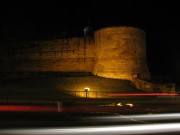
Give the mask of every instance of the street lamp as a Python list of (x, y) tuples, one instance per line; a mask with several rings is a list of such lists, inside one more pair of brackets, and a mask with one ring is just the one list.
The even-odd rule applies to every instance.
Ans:
[(90, 88), (86, 87), (84, 88), (86, 95), (86, 99), (88, 96), (88, 91), (90, 91)]

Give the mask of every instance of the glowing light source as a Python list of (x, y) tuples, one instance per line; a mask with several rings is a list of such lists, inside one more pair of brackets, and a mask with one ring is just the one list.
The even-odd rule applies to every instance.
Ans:
[(122, 103), (117, 103), (117, 106), (123, 106)]
[(86, 99), (88, 96), (88, 91), (90, 91), (90, 88), (89, 87), (85, 87), (84, 89), (86, 94)]
[(128, 103), (126, 105), (131, 107), (135, 106), (133, 104), (129, 103)]
[(89, 87), (85, 87), (84, 90), (86, 91), (90, 91), (90, 88)]

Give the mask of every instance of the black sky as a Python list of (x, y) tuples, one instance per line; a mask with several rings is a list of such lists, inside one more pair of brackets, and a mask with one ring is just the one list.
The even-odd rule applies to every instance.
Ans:
[(170, 29), (174, 29), (175, 25), (179, 27), (179, 23), (178, 19), (179, 15), (177, 2), (175, 3), (147, 0), (88, 0), (90, 1), (84, 0), (68, 0), (29, 0), (1, 0), (1, 10), (2, 16), (1, 23), (1, 27), (3, 27), (3, 34), (6, 36), (23, 36), (30, 36), (36, 34), (38, 35), (43, 34), (63, 31), (70, 31), (76, 33), (81, 33), (82, 29), (86, 26), (88, 21), (91, 20), (92, 24), (95, 29), (101, 27), (105, 26), (120, 25), (131, 25), (140, 27), (148, 31), (154, 32), (156, 30), (160, 29), (165, 31)]
[(179, 52), (178, 47), (179, 43), (180, 29), (180, 25), (179, 16), (180, 8), (177, 0), (171, 0), (166, 1), (158, 0), (94, 0), (35, 0), (1, 0), (1, 31), (0, 35), (2, 40), (6, 40), (10, 38), (19, 39), (31, 39), (41, 37), (48, 35), (52, 35), (56, 33), (61, 33), (66, 31), (72, 35), (82, 35), (84, 27), (90, 22), (94, 30), (105, 26), (124, 25), (133, 26), (138, 27), (146, 31), (147, 39), (147, 48), (148, 62), (161, 68), (164, 67), (167, 71), (172, 69), (171, 67), (165, 68), (168, 64), (166, 63), (172, 64), (173, 54)]

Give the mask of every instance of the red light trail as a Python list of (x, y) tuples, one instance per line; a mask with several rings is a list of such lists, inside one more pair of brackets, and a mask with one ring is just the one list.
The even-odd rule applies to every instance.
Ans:
[(113, 94), (108, 94), (109, 97), (126, 97), (131, 96), (129, 97), (134, 96), (178, 96), (178, 94), (176, 93), (127, 93), (129, 94), (115, 93), (117, 94), (111, 93)]

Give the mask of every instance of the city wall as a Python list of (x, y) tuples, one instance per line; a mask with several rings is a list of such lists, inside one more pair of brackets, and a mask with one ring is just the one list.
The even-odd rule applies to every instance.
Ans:
[(32, 41), (20, 43), (11, 43), (1, 46), (1, 59), (0, 71), (3, 72), (68, 72), (90, 72), (95, 75), (107, 78), (113, 78), (120, 79), (131, 80), (134, 76), (141, 79), (148, 80), (150, 79), (149, 71), (146, 60), (146, 36), (145, 32), (139, 29), (131, 27), (107, 27), (95, 31), (93, 37), (78, 37), (44, 40)]

